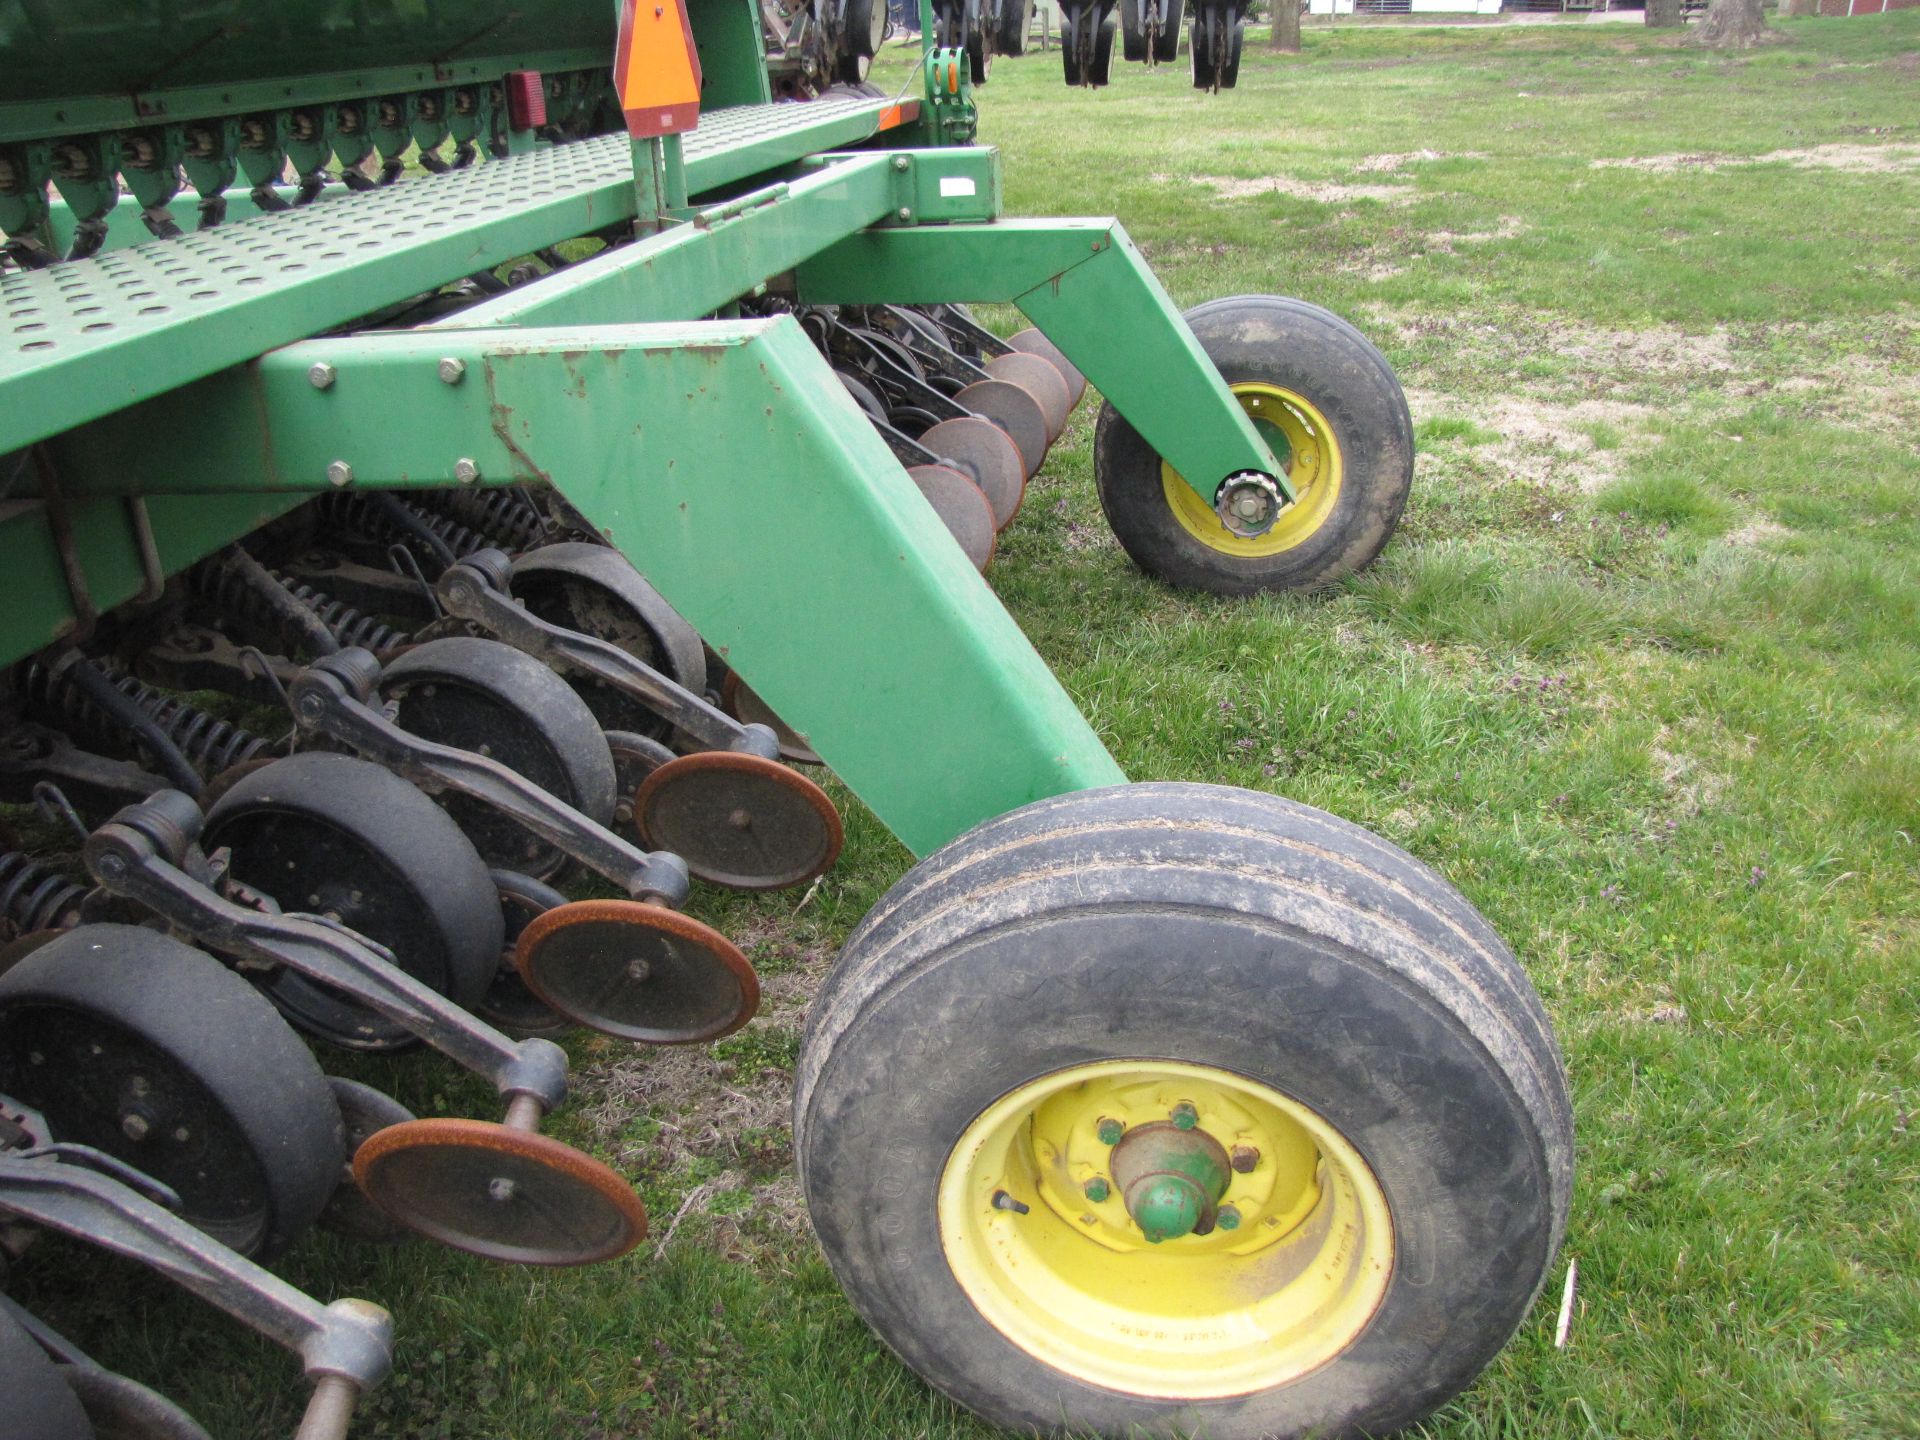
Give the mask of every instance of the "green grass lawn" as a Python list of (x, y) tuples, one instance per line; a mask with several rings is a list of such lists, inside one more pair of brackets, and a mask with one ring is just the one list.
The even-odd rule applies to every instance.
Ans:
[[(1785, 42), (1730, 58), (1634, 26), (1423, 29), (1309, 26), (1304, 56), (1272, 57), (1252, 41), (1237, 91), (1198, 95), (1184, 70), (1121, 67), (1105, 92), (1066, 91), (1055, 54), (1000, 61), (983, 96), (983, 140), (1004, 147), (1009, 214), (1119, 214), (1183, 304), (1246, 290), (1300, 295), (1346, 314), (1388, 353), (1409, 392), (1421, 448), (1403, 530), (1374, 569), (1332, 594), (1245, 603), (1169, 593), (1129, 567), (1093, 498), (1088, 402), (1036, 480), (991, 579), (1131, 775), (1225, 782), (1285, 793), (1369, 825), (1442, 869), (1488, 914), (1528, 966), (1559, 1028), (1577, 1100), (1579, 1173), (1571, 1228), (1546, 1299), (1483, 1379), (1424, 1428), (1437, 1437), (1880, 1437), (1920, 1435), (1920, 448), (1920, 11), (1851, 21), (1788, 22)], [(398, 1313), (397, 1371), (357, 1424), (359, 1437), (974, 1436), (988, 1432), (893, 1362), (845, 1304), (807, 1234), (790, 1169), (789, 1078), (808, 1001), (847, 931), (907, 864), (906, 854), (852, 803), (842, 865), (810, 899), (696, 896), (694, 911), (737, 936), (767, 977), (762, 1019), (713, 1048), (650, 1055), (582, 1038), (578, 1098), (554, 1128), (624, 1167), (644, 1191), (656, 1237), (625, 1261), (574, 1274), (505, 1270), (426, 1247), (376, 1252), (314, 1237), (280, 1266), (315, 1294), (375, 1297)], [(301, 1403), (292, 1361), (141, 1273), (49, 1243), (10, 1282), (106, 1361), (165, 1388), (225, 1436), (288, 1434)], [(424, 1112), (491, 1114), (485, 1090), (431, 1058), (356, 1066)], [(1569, 1259), (1580, 1267), (1570, 1343), (1553, 1348), (1554, 1304)], [(909, 58), (890, 52), (879, 78), (905, 82)]]

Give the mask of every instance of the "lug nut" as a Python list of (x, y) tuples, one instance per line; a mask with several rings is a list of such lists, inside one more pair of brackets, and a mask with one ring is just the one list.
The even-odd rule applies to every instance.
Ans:
[(476, 462), (471, 457), (462, 457), (455, 462), (454, 475), (457, 482), (461, 484), (472, 484), (479, 480), (481, 472)]
[(1103, 1145), (1112, 1146), (1117, 1145), (1125, 1132), (1125, 1122), (1117, 1119), (1103, 1117), (1099, 1120), (1097, 1129), (1098, 1139)]
[(1219, 1207), (1215, 1217), (1215, 1224), (1218, 1229), (1229, 1231), (1237, 1229), (1241, 1222), (1241, 1216), (1236, 1207), (1228, 1205)]
[(450, 385), (457, 384), (463, 379), (466, 369), (466, 361), (457, 357), (443, 357), (438, 364), (438, 375), (443, 382)]
[(353, 480), (353, 469), (346, 461), (336, 460), (327, 465), (326, 477), (330, 485), (338, 488), (348, 486)]
[(1107, 1180), (1103, 1177), (1096, 1176), (1084, 1182), (1082, 1189), (1086, 1199), (1095, 1204), (1103, 1203), (1109, 1198), (1110, 1190)]
[(1234, 1171), (1243, 1174), (1250, 1173), (1258, 1166), (1260, 1159), (1260, 1152), (1257, 1148), (1247, 1145), (1237, 1145), (1230, 1151), (1230, 1161)]
[(336, 367), (326, 362), (317, 362), (310, 366), (307, 375), (310, 383), (315, 389), (326, 390), (333, 385), (337, 377)]
[(150, 1130), (150, 1122), (143, 1116), (134, 1112), (130, 1112), (122, 1117), (121, 1129), (128, 1139), (137, 1142), (144, 1140)]
[(1170, 1112), (1170, 1119), (1175, 1128), (1182, 1130), (1191, 1130), (1198, 1125), (1198, 1114), (1194, 1105), (1184, 1101), (1175, 1105)]

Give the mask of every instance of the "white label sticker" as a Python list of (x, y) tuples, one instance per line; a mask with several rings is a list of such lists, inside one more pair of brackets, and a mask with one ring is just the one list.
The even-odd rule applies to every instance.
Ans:
[(964, 177), (942, 177), (940, 181), (940, 194), (943, 198), (962, 197), (974, 197), (977, 192), (976, 182), (972, 178)]

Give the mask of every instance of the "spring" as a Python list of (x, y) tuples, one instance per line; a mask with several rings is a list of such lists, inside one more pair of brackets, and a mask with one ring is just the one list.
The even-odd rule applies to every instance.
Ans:
[(426, 505), (438, 508), (457, 521), (486, 537), (489, 542), (511, 552), (518, 552), (535, 548), (548, 538), (548, 522), (524, 491), (513, 487), (476, 490), (442, 490), (422, 493), (421, 499)]
[(0, 924), (10, 925), (17, 934), (70, 925), (77, 920), (80, 902), (86, 893), (85, 888), (46, 868), (22, 852), (0, 852)]
[[(290, 597), (316, 616), (342, 647), (361, 647), (378, 653), (408, 642), (410, 636), (359, 610), (281, 572), (269, 569), (266, 573), (286, 590)], [(193, 568), (188, 577), (191, 589), (221, 615), (234, 614), (277, 627), (278, 620), (257, 590), (240, 575), (215, 559)]]
[[(135, 706), (197, 771), (207, 778), (239, 763), (275, 753), (269, 742), (236, 725), (217, 718), (181, 698), (142, 683), (131, 676), (92, 659), (78, 662), (92, 667)], [(45, 723), (76, 726), (100, 743), (124, 745), (127, 737), (123, 728), (84, 693), (65, 670), (58, 674), (38, 659), (26, 668), (25, 702)]]
[(485, 536), (445, 516), (428, 511), (386, 492), (369, 493), (337, 493), (322, 497), (319, 503), (322, 516), (328, 523), (371, 537), (381, 537), (403, 542), (427, 564), (430, 577), (451, 561), (462, 558), (495, 543)]

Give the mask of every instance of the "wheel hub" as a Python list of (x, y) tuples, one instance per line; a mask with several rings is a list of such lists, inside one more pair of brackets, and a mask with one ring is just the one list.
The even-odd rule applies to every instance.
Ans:
[(1216, 1228), (1219, 1203), (1225, 1194), (1231, 1172), (1228, 1151), (1204, 1130), (1180, 1128), (1177, 1122), (1157, 1122), (1127, 1133), (1112, 1152), (1111, 1169), (1127, 1212), (1149, 1243), (1157, 1244), (1189, 1235), (1208, 1235)]

